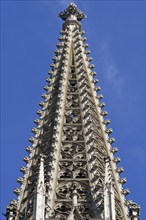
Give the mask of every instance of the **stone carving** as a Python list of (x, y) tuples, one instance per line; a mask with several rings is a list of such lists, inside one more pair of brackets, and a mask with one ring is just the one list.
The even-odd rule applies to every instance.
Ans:
[[(103, 94), (98, 94), (100, 86), (95, 87), (99, 80), (93, 77), (97, 74), (91, 70), (95, 66), (89, 62), (93, 59), (87, 56), (90, 52), (87, 48), (88, 44), (84, 44), (86, 38), (81, 36), (85, 33), (81, 29), (80, 21), (86, 16), (77, 8), (76, 4), (70, 3), (66, 10), (60, 13), (58, 16), (65, 20), (57, 46), (49, 74), (49, 78), (46, 79), (47, 85), (43, 87), (47, 92), (42, 94), (43, 101), (39, 102), (42, 109), (37, 112), (41, 119), (34, 119), (37, 126), (31, 129), (35, 136), (28, 139), (32, 143), (32, 147), (25, 148), (30, 155), (23, 158), (27, 167), (21, 167), (20, 171), (25, 175), (16, 179), (21, 186), (19, 190), (17, 187), (14, 191), (18, 195), (18, 200), (11, 202), (6, 211), (7, 220), (39, 220), (50, 219), (71, 220), (75, 219), (82, 220), (108, 220), (139, 220), (139, 206), (132, 202), (126, 203), (125, 196), (129, 193), (129, 189), (123, 189), (122, 185), (126, 182), (125, 178), (120, 179), (119, 174), (124, 171), (122, 167), (117, 168), (116, 164), (120, 162), (120, 158), (114, 158), (114, 155), (119, 149), (110, 147), (116, 139), (108, 137), (112, 132), (112, 129), (106, 127), (111, 121), (103, 118), (107, 115), (107, 111), (100, 109), (104, 108), (105, 104), (98, 101), (103, 98)], [(104, 157), (109, 158), (107, 165)], [(109, 213), (112, 213), (112, 219)]]
[(65, 20), (73, 15), (80, 21), (81, 20), (86, 17), (84, 13), (80, 11), (74, 3), (70, 3), (66, 10), (65, 10), (59, 14), (59, 18), (60, 17), (64, 20)]

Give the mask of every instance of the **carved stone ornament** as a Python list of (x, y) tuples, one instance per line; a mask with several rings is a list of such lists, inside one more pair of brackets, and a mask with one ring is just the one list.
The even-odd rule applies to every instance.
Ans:
[(78, 9), (76, 5), (74, 3), (70, 3), (67, 8), (68, 9), (66, 9), (62, 12), (59, 14), (59, 17), (63, 19), (61, 20), (66, 20), (72, 16), (75, 16), (78, 21), (80, 21), (86, 17), (86, 15)]
[(129, 206), (130, 213), (129, 213), (131, 218), (133, 219), (131, 220), (138, 220), (140, 215), (140, 206), (139, 206), (135, 203), (131, 203)]

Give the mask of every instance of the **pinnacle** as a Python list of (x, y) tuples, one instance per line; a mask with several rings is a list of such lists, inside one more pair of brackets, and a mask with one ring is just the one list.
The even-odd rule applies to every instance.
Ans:
[(62, 12), (59, 13), (59, 17), (63, 19), (61, 20), (65, 20), (65, 21), (73, 17), (73, 16), (79, 21), (80, 21), (86, 17), (86, 16), (83, 12), (78, 9), (77, 5), (73, 4), (75, 3), (70, 3), (66, 9)]
[(77, 7), (77, 5), (73, 3), (71, 3), (67, 6), (70, 7)]

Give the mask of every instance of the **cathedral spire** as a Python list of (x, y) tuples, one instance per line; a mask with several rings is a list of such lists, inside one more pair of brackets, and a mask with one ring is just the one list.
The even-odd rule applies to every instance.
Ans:
[(88, 56), (90, 52), (87, 48), (86, 39), (82, 30), (80, 21), (85, 18), (85, 14), (79, 10), (75, 4), (71, 3), (66, 10), (58, 14), (64, 21), (56, 51), (49, 72), (49, 76), (46, 80), (48, 84), (44, 86), (45, 93), (42, 94), (43, 101), (38, 104), (43, 108), (36, 113), (41, 117), (35, 120), (36, 127), (32, 128), (33, 136), (29, 138), (32, 146), (25, 149), (30, 154), (22, 159), (27, 164), (19, 169), (23, 175), (16, 180), (20, 183), (20, 188), (13, 189), (18, 198), (17, 200), (12, 200), (6, 211), (7, 220), (49, 220), (53, 219), (68, 220), (88, 220), (92, 219), (99, 220), (139, 220), (139, 207), (135, 203), (126, 201), (126, 196), (130, 191), (123, 188), (123, 184), (126, 182), (126, 178), (120, 178), (120, 174), (124, 171), (123, 168), (118, 166), (120, 158), (113, 155), (119, 150), (113, 146), (115, 139), (111, 135), (112, 129), (108, 127), (110, 120), (106, 118), (108, 113), (105, 109), (105, 104), (100, 100), (104, 97), (100, 92), (101, 88), (98, 84), (98, 80), (96, 76), (96, 72), (92, 70), (94, 66), (91, 62), (92, 58)]

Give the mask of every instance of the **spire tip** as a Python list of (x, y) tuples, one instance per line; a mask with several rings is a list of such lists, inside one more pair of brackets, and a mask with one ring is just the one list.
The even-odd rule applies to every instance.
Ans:
[(75, 16), (78, 21), (80, 21), (85, 18), (86, 18), (86, 16), (83, 12), (79, 10), (76, 4), (72, 3), (70, 3), (66, 9), (62, 12), (59, 13), (59, 17), (66, 21), (67, 19), (73, 17), (71, 16)]

